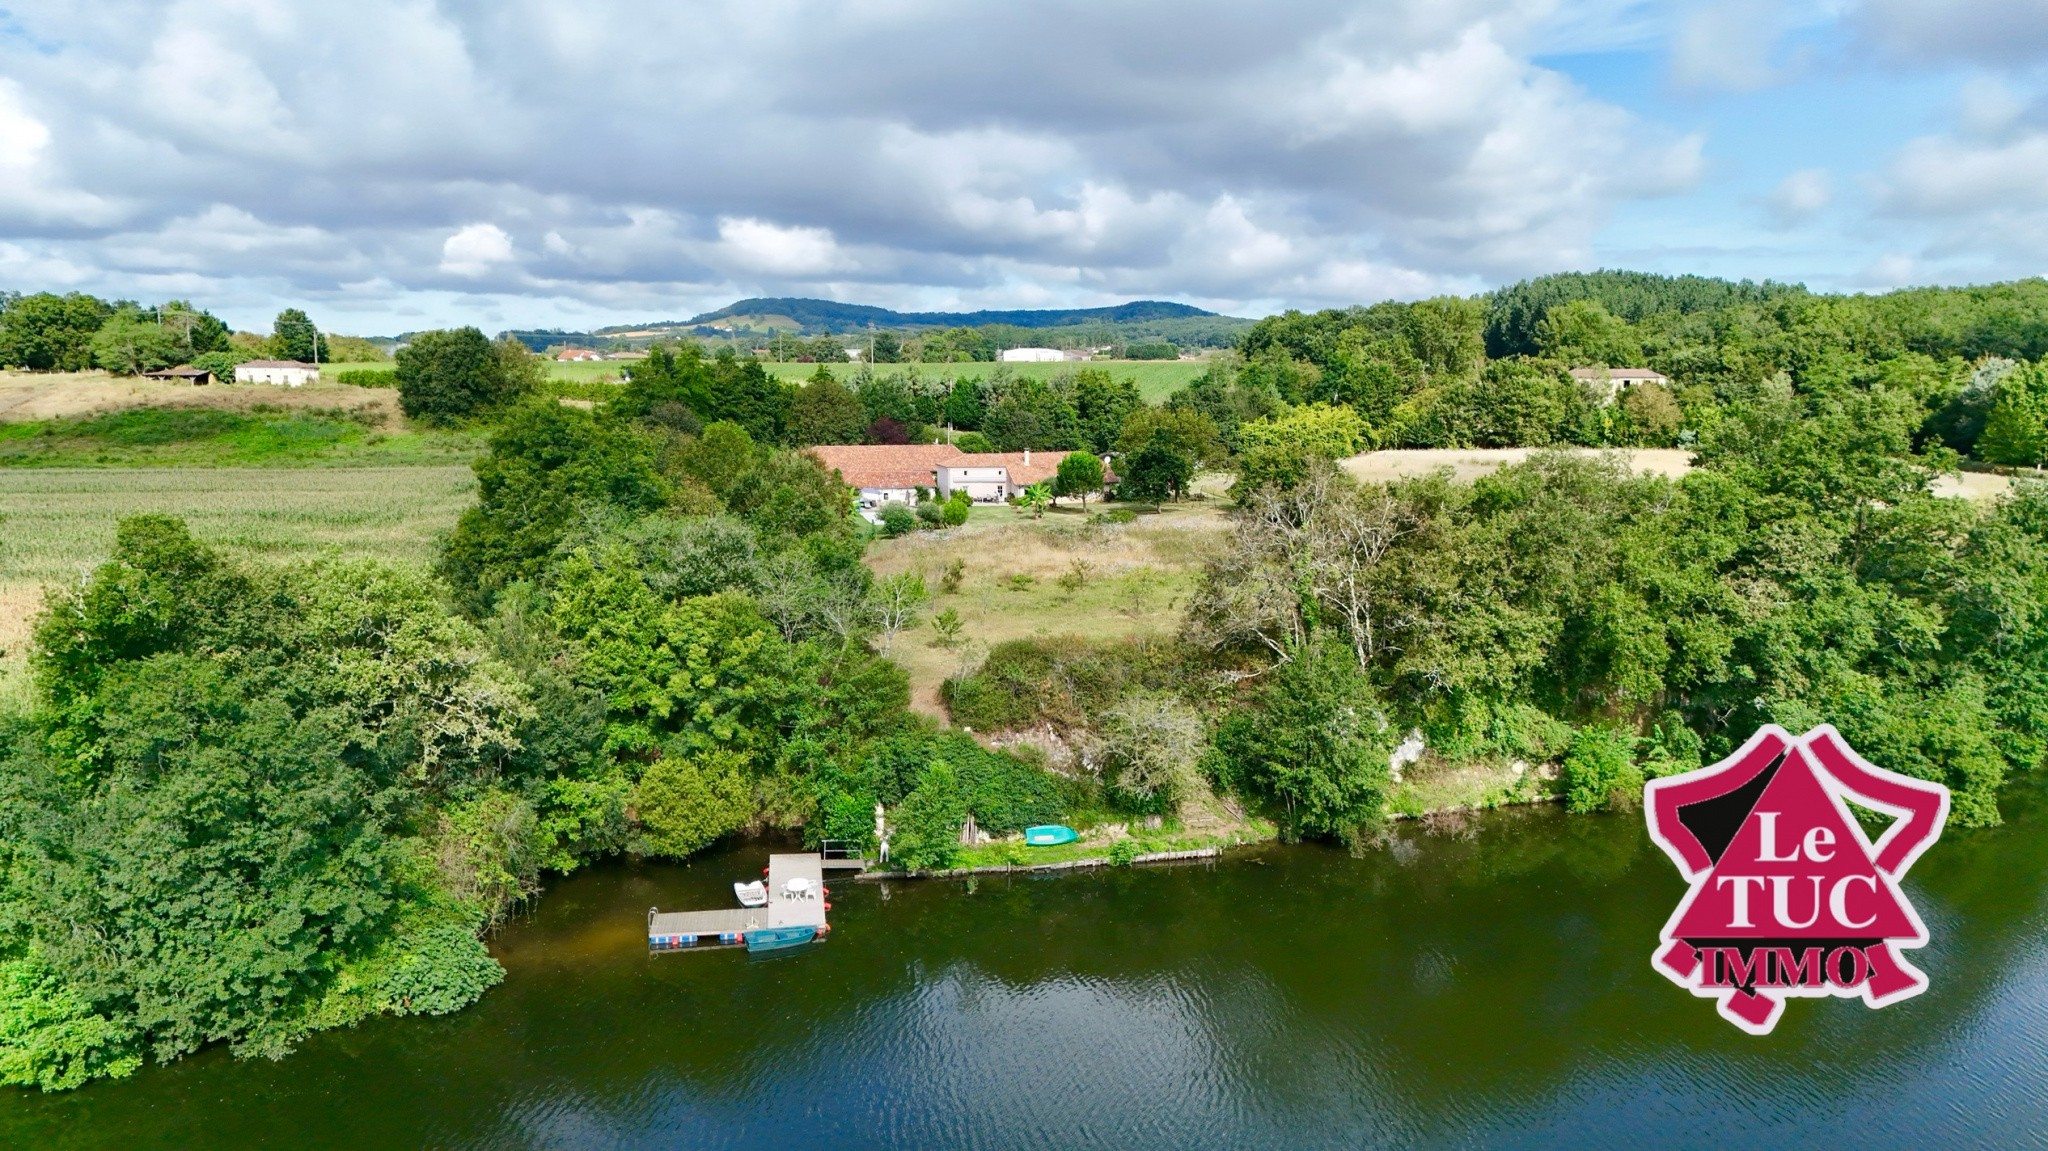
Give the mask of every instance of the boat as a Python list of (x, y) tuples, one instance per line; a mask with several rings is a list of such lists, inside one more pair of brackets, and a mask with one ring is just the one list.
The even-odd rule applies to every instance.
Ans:
[(818, 936), (818, 928), (813, 925), (795, 925), (791, 926), (757, 928), (745, 932), (746, 943), (750, 952), (774, 950), (798, 946), (812, 942)]
[(768, 894), (765, 883), (760, 880), (750, 882), (735, 882), (733, 886), (736, 895), (743, 907), (764, 907), (768, 901)]
[(1037, 825), (1025, 829), (1024, 840), (1027, 846), (1037, 847), (1062, 845), (1073, 842), (1079, 837), (1072, 828), (1061, 825)]

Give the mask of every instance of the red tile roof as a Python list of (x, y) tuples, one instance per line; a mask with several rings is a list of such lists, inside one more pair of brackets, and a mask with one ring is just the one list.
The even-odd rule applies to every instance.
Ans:
[(822, 445), (808, 449), (827, 470), (838, 472), (843, 482), (856, 488), (903, 488), (935, 486), (935, 470), (943, 464), (954, 464), (967, 457), (955, 445)]
[[(1025, 462), (1026, 452), (960, 454), (957, 459), (947, 461), (949, 466), (970, 467), (1006, 467), (1011, 486), (1022, 487), (1048, 481), (1056, 475), (1059, 464), (1069, 453), (1065, 451), (1034, 451), (1029, 453), (1029, 464)], [(1106, 482), (1114, 482), (1115, 475), (1105, 467)]]

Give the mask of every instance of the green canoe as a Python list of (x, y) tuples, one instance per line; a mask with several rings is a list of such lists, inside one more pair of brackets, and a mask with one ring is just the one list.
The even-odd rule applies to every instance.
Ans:
[(759, 928), (747, 931), (744, 935), (749, 952), (772, 950), (797, 946), (811, 942), (816, 937), (817, 927), (808, 925)]

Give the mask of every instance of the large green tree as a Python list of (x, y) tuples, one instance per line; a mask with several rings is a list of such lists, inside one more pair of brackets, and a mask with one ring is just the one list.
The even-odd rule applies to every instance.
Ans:
[(408, 417), (435, 424), (452, 424), (494, 411), (518, 399), (538, 384), (539, 368), (522, 346), (495, 345), (476, 328), (466, 328), (420, 333), (397, 352), (395, 373), (402, 407)]

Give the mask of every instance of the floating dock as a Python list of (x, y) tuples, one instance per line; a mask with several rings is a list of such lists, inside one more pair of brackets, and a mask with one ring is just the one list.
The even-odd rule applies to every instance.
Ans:
[[(648, 911), (648, 934), (650, 950), (664, 951), (722, 944), (747, 944), (749, 932), (766, 932), (768, 938), (809, 940), (803, 929), (822, 936), (827, 930), (828, 895), (822, 882), (826, 864), (818, 853), (770, 855), (767, 873), (768, 903), (763, 907), (673, 912)], [(792, 888), (791, 880), (801, 881)]]

